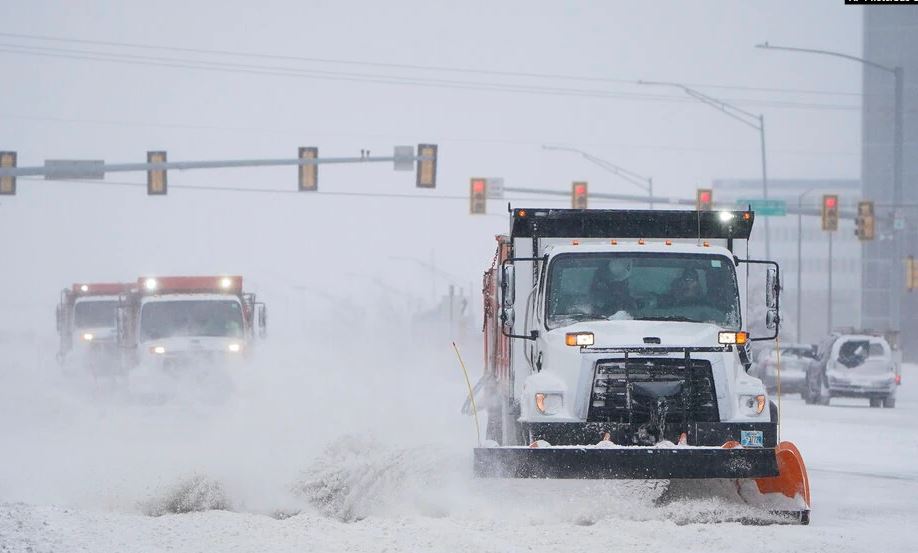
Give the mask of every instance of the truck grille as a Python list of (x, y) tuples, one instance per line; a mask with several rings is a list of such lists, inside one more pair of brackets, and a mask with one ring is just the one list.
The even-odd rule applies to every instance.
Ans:
[(707, 360), (662, 358), (631, 358), (625, 359), (599, 360), (596, 365), (587, 422), (646, 423), (651, 417), (652, 401), (635, 393), (635, 384), (640, 388), (642, 383), (671, 383), (682, 391), (665, 398), (668, 403), (667, 423), (695, 422), (719, 422), (719, 415), (711, 365)]

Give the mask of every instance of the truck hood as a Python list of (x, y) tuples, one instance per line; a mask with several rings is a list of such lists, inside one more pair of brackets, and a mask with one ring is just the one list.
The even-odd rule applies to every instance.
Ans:
[(659, 338), (661, 346), (669, 346), (718, 347), (718, 333), (724, 329), (714, 324), (682, 321), (597, 320), (581, 322), (549, 331), (549, 340), (557, 336), (563, 344), (564, 335), (570, 332), (593, 332), (595, 338), (594, 347), (641, 346), (645, 345), (644, 338)]

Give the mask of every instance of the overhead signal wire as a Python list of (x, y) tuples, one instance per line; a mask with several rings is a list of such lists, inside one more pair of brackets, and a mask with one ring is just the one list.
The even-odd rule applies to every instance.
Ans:
[[(0, 43), (0, 53), (105, 62), (123, 64), (263, 75), (296, 77), (312, 79), (426, 87), (522, 93), (561, 96), (685, 103), (692, 100), (681, 96), (627, 92), (585, 88), (569, 88), (507, 83), (438, 79), (369, 73), (355, 73), (277, 66), (265, 66), (157, 56), (146, 56), (100, 51)], [(750, 99), (729, 99), (739, 104), (784, 108), (854, 111), (861, 108), (856, 105)]]
[[(209, 55), (230, 56), (330, 64), (349, 65), (427, 71), (449, 72), (498, 76), (563, 80), (574, 80), (586, 82), (599, 82), (625, 84), (637, 84), (637, 79), (631, 79), (550, 73), (494, 70), (447, 66), (383, 62), (299, 56), (214, 49), (195, 48), (113, 41), (96, 40), (29, 34), (0, 32), (0, 36), (32, 40), (140, 49), (168, 51)], [(794, 89), (701, 83), (686, 83), (687, 86), (706, 88), (728, 89), (758, 92), (772, 92), (802, 94), (850, 96), (861, 97), (863, 93), (836, 91), (801, 89)]]

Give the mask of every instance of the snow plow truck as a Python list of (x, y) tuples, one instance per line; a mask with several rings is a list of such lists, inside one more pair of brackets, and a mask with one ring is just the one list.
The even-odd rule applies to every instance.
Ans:
[(122, 297), (118, 309), (117, 326), (124, 364), (128, 369), (139, 366), (173, 372), (180, 372), (199, 367), (233, 365), (246, 358), (256, 339), (266, 335), (266, 312), (264, 303), (256, 302), (254, 294), (243, 292), (242, 276), (164, 276), (139, 278), (135, 287)]
[[(778, 442), (777, 407), (769, 401), (761, 381), (747, 374), (751, 365), (747, 346), (753, 341), (776, 340), (779, 324), (779, 268), (775, 261), (742, 259), (735, 254), (737, 241), (748, 241), (754, 218), (752, 211), (690, 211), (511, 209), (510, 234), (497, 236), (497, 251), (483, 282), (484, 303), (485, 373), (475, 390), (478, 409), (487, 410), (486, 442), (474, 450), (474, 473), (483, 478), (623, 479), (661, 480), (693, 486), (704, 480), (721, 489), (726, 484), (742, 503), (764, 510), (778, 521), (809, 524), (809, 483), (801, 455), (791, 442)], [(751, 336), (738, 275), (750, 290), (765, 285), (760, 336)], [(762, 283), (745, 282), (753, 265)]]
[(66, 368), (82, 367), (90, 370), (96, 376), (118, 370), (119, 364), (118, 345), (116, 339), (116, 314), (120, 297), (131, 289), (132, 283), (74, 283), (71, 288), (66, 288), (61, 291), (59, 303), (56, 309), (56, 318), (59, 337), (59, 348), (57, 359)]

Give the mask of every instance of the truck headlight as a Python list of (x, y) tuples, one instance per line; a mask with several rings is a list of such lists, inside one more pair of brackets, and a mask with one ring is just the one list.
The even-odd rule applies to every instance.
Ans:
[(766, 404), (766, 395), (756, 395), (754, 396), (740, 396), (740, 407), (743, 412), (748, 415), (757, 415), (762, 413)]
[(547, 393), (535, 393), (535, 399), (536, 407), (541, 414), (548, 415), (553, 415), (558, 413), (562, 409), (563, 403), (563, 397), (561, 394)]
[(592, 346), (594, 343), (594, 334), (591, 332), (576, 332), (574, 333), (567, 333), (565, 336), (565, 343), (569, 346)]
[(230, 343), (227, 348), (229, 352), (237, 353), (241, 351), (243, 349), (242, 348), (241, 344), (237, 343)]
[(718, 343), (726, 345), (731, 344), (740, 345), (747, 344), (749, 336), (748, 332), (742, 331), (737, 332), (727, 331), (721, 331), (718, 335)]
[(93, 340), (95, 336), (91, 333), (85, 333), (83, 334), (82, 335), (82, 340), (83, 340), (88, 342)]
[(155, 354), (159, 354), (161, 355), (166, 353), (166, 349), (165, 347), (161, 345), (156, 345), (158, 346), (153, 346), (150, 348), (150, 352)]

